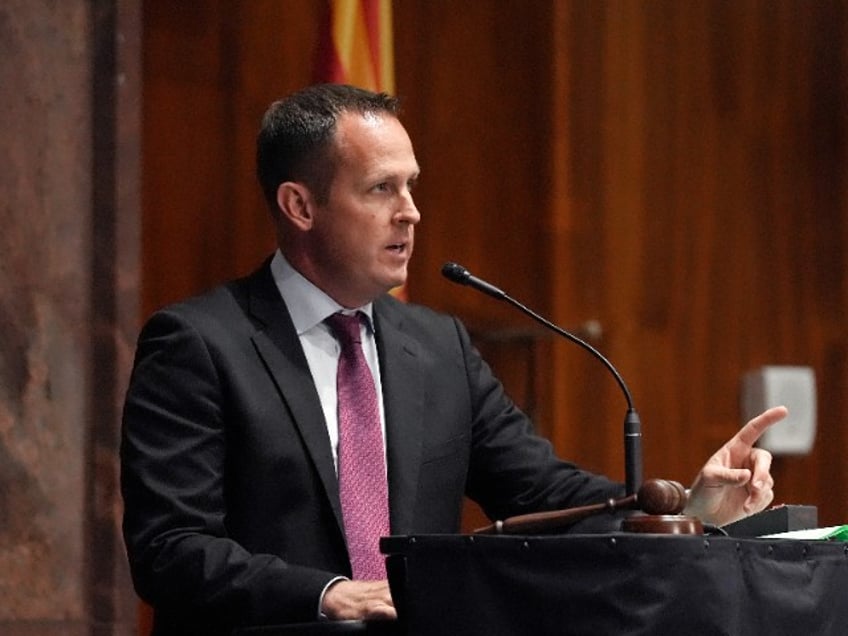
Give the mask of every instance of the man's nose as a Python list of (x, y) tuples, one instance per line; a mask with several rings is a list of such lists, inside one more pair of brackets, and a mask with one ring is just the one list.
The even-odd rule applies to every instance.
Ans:
[(397, 221), (407, 223), (414, 225), (420, 221), (421, 215), (410, 195), (405, 200), (404, 204), (395, 217)]

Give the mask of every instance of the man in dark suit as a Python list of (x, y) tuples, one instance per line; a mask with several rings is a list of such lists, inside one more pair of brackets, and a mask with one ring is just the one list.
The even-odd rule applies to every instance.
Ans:
[[(367, 509), (375, 518), (385, 513), (392, 534), (457, 532), (463, 495), (469, 495), (493, 518), (602, 501), (621, 494), (621, 485), (560, 460), (504, 392), (456, 319), (396, 300), (386, 292), (405, 282), (419, 215), (411, 195), (420, 170), (393, 98), (343, 86), (316, 86), (273, 104), (264, 118), (257, 153), (259, 178), (276, 223), (279, 249), (256, 273), (155, 313), (142, 330), (125, 406), (122, 451), (122, 486), (125, 503), (124, 530), (136, 591), (155, 607), (155, 634), (224, 634), (237, 625), (336, 619), (392, 619), (396, 614), (384, 575), (357, 575), (348, 524), (353, 516), (340, 487), (341, 475), (351, 471), (340, 377), (344, 346), (329, 317), (338, 313), (357, 316), (354, 327), (377, 399), (373, 420), (383, 441), (367, 491), (388, 492)], [(751, 447), (763, 431), (786, 414), (780, 407), (755, 418), (708, 461), (693, 484), (689, 511), (712, 523), (725, 523), (764, 508), (773, 499), (769, 453)], [(365, 543), (375, 553), (378, 533)]]

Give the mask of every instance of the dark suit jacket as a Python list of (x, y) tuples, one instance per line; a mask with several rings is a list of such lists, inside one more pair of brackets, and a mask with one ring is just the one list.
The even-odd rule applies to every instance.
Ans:
[[(235, 625), (315, 620), (320, 592), (332, 577), (351, 574), (342, 527), (337, 481), (323, 413), (298, 337), (266, 263), (257, 273), (156, 313), (143, 328), (125, 405), (122, 447), (122, 489), (125, 503), (124, 532), (136, 590), (155, 607), (157, 634), (225, 634)], [(385, 408), (392, 534), (457, 532), (464, 493), (472, 497), (494, 518), (603, 500), (621, 493), (621, 487), (556, 459), (548, 442), (534, 435), (530, 421), (515, 407), (469, 341), (467, 332), (456, 319), (385, 296), (375, 301), (374, 312)]]

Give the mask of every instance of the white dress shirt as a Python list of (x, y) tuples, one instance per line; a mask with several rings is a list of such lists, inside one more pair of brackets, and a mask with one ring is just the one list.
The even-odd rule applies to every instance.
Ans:
[(355, 309), (344, 308), (305, 278), (290, 265), (278, 249), (271, 262), (271, 273), (291, 316), (317, 390), (324, 415), (335, 464), (338, 469), (337, 369), (341, 349), (337, 340), (324, 320), (331, 315), (338, 312), (349, 314), (361, 311), (368, 317), (367, 324), (362, 323), (362, 344), (365, 357), (374, 379), (377, 393), (385, 449), (385, 417), (382, 396), (380, 373), (371, 303)]

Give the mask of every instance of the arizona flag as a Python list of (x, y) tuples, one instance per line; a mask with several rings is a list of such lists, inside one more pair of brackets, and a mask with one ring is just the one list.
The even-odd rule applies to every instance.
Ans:
[(318, 81), (350, 84), (374, 91), (394, 92), (394, 68), (391, 0), (329, 0), (328, 13), (318, 60)]
[[(316, 81), (349, 84), (377, 92), (394, 93), (394, 69), (392, 15), (391, 0), (329, 0), (325, 23), (318, 52)], [(405, 285), (391, 290), (394, 296), (403, 300), (407, 299)]]

